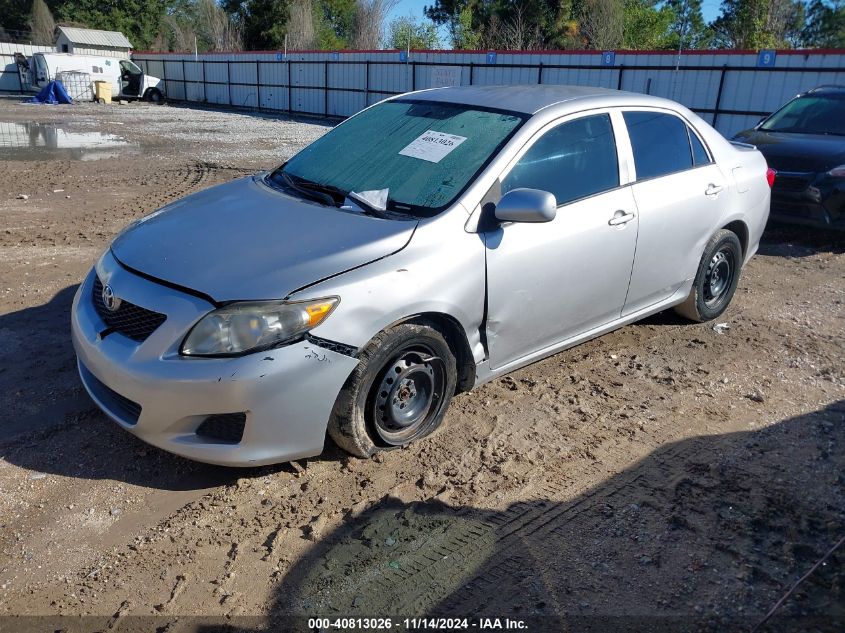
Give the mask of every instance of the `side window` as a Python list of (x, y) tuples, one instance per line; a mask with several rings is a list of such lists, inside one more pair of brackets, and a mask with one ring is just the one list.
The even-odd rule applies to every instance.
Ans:
[(548, 131), (527, 151), (502, 182), (502, 194), (517, 188), (532, 188), (551, 192), (556, 198), (558, 206), (591, 195), (617, 187), (619, 183), (617, 155), (615, 140), (609, 115), (601, 114), (581, 118), (560, 125)]
[(687, 130), (692, 151), (694, 165), (699, 166), (709, 164), (712, 162), (705, 148), (697, 135), (692, 129), (688, 127)]
[(691, 168), (693, 164), (686, 124), (676, 116), (657, 112), (642, 112), (630, 111), (623, 114), (632, 145), (637, 178), (639, 180), (657, 177)]

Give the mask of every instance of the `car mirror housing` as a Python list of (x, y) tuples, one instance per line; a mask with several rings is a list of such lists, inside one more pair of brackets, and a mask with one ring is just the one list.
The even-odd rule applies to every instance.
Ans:
[(495, 207), (495, 218), (501, 222), (542, 223), (551, 221), (555, 218), (557, 203), (554, 195), (549, 192), (535, 189), (519, 188), (507, 192)]

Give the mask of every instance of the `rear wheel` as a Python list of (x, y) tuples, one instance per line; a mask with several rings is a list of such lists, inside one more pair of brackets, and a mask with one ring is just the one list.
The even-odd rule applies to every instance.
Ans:
[(715, 319), (726, 310), (732, 299), (738, 283), (742, 264), (742, 247), (736, 234), (727, 230), (719, 230), (707, 243), (689, 296), (684, 302), (675, 308), (676, 312), (685, 317), (699, 322)]
[(456, 387), (456, 360), (441, 332), (426, 324), (402, 324), (378, 334), (359, 355), (360, 361), (338, 396), (328, 427), (330, 436), (343, 449), (358, 457), (369, 457), (381, 450), (404, 445), (433, 433), (442, 421)]
[(147, 101), (153, 104), (160, 104), (164, 98), (161, 93), (157, 88), (152, 88), (147, 91), (146, 96)]

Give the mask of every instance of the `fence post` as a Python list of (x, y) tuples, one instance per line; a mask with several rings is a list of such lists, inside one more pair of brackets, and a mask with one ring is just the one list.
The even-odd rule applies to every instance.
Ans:
[(538, 79), (537, 83), (542, 85), (543, 73), (543, 62), (541, 61), (539, 62), (538, 73)]
[(714, 111), (712, 124), (715, 129), (718, 118), (722, 96), (724, 83), (726, 74), (728, 67), (727, 63), (722, 68), (721, 73)]
[(256, 92), (257, 108), (260, 112), (261, 109), (260, 88), (260, 61), (256, 59)]
[(168, 93), (167, 81), (166, 62), (166, 60), (161, 60), (162, 62), (162, 79), (164, 83), (164, 86), (165, 98)]
[(288, 101), (288, 114), (291, 115), (293, 111), (292, 108), (292, 87), (291, 80), (292, 82), (291, 73), (291, 63), (289, 59), (286, 61), (287, 67), (287, 87), (288, 95), (287, 93)]
[(411, 61), (412, 81), (412, 91), (416, 91), (416, 61)]
[(474, 62), (470, 62), (470, 64), (469, 85), (473, 85), (474, 69)]
[(206, 65), (206, 60), (202, 60), (201, 64), (202, 74), (203, 99), (203, 102), (206, 103), (208, 102), (206, 88), (206, 73), (205, 69)]
[(227, 59), (226, 63), (227, 65), (227, 77), (228, 99), (229, 107), (233, 106), (232, 98), (231, 75), (231, 61)]
[(325, 116), (328, 116), (329, 92), (328, 78), (329, 76), (329, 62), (324, 60), (324, 112)]
[(622, 64), (619, 68), (617, 86), (617, 90), (621, 90), (622, 89), (622, 85), (624, 69), (624, 64)]
[(369, 106), (370, 81), (370, 61), (368, 58), (366, 61), (366, 66), (365, 71), (366, 75), (365, 82), (365, 106)]
[(186, 70), (185, 59), (183, 58), (181, 59), (182, 73), (183, 95), (184, 101), (189, 101), (187, 94), (187, 83)]

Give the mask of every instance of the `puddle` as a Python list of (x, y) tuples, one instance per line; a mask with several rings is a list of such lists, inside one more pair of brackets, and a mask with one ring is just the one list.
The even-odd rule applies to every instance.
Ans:
[(129, 152), (133, 153), (140, 150), (139, 144), (128, 141), (116, 135), (99, 132), (81, 132), (69, 131), (55, 124), (5, 122), (0, 121), (0, 160), (96, 160), (110, 158)]

